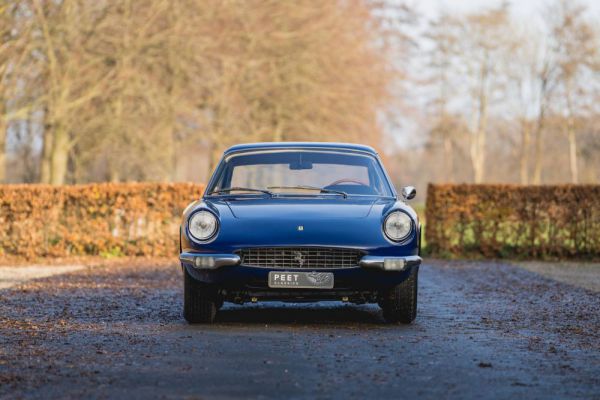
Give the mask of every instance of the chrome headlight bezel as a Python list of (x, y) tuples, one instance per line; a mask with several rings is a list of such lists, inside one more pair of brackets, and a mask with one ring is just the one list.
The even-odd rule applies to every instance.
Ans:
[[(391, 241), (395, 243), (400, 243), (405, 241), (410, 238), (413, 233), (415, 229), (415, 222), (413, 218), (407, 213), (401, 210), (394, 210), (387, 215), (384, 220), (382, 226), (382, 230), (386, 238)], [(399, 216), (402, 218), (406, 218), (406, 222), (408, 222), (409, 229), (404, 235), (400, 236), (394, 236), (388, 232), (388, 222), (390, 222), (390, 218), (395, 218)]]
[[(214, 239), (217, 235), (220, 229), (220, 225), (218, 217), (211, 211), (207, 209), (200, 209), (195, 211), (188, 217), (187, 222), (187, 232), (190, 238), (194, 241), (200, 243), (206, 243)], [(197, 235), (199, 233), (194, 234), (193, 229), (193, 224), (194, 218), (200, 218), (203, 216), (210, 216), (213, 220), (214, 224), (212, 230), (208, 234), (203, 236)]]

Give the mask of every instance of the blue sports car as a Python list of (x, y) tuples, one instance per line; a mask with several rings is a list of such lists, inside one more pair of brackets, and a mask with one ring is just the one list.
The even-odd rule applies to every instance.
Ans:
[(371, 147), (352, 144), (322, 143), (259, 143), (233, 146), (226, 151), (209, 182), (202, 198), (188, 206), (184, 212), (180, 233), (180, 257), (184, 278), (184, 318), (191, 323), (211, 323), (224, 301), (236, 303), (267, 301), (305, 302), (326, 300), (359, 303), (379, 303), (386, 321), (408, 323), (415, 319), (417, 310), (417, 281), (420, 262), (420, 227), (416, 212), (404, 202), (416, 195), (414, 187), (404, 187), (399, 198), (377, 154)]

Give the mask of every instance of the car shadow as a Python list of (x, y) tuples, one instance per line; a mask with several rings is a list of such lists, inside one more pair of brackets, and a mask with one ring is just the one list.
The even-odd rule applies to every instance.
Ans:
[(384, 325), (385, 323), (381, 315), (381, 311), (377, 305), (353, 305), (334, 302), (304, 303), (288, 303), (275, 302), (266, 304), (238, 306), (226, 304), (218, 313), (215, 322), (217, 324), (260, 324), (297, 325), (322, 325), (326, 326), (347, 324)]
[(182, 315), (183, 301), (179, 277), (172, 268), (140, 266), (120, 269), (104, 267), (30, 280), (14, 287), (0, 290), (0, 314), (16, 322), (26, 320), (33, 325), (46, 324), (53, 327), (55, 321), (62, 321), (69, 324), (72, 331), (104, 326), (118, 329), (122, 326), (178, 326), (219, 327), (246, 326), (263, 327), (267, 325), (325, 327), (383, 327), (388, 326), (383, 319), (380, 308), (375, 304), (358, 305), (340, 302), (295, 303), (271, 302), (248, 303), (241, 305), (226, 303), (217, 315), (214, 325), (188, 325)]

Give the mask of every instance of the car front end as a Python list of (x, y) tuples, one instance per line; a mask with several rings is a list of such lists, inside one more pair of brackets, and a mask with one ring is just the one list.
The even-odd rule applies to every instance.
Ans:
[[(295, 302), (331, 300), (358, 303), (379, 303), (383, 307), (395, 289), (412, 277), (416, 278), (420, 262), (420, 229), (416, 213), (403, 201), (398, 199), (375, 153), (337, 148), (318, 149), (295, 146), (288, 149), (247, 149), (227, 153), (208, 186), (204, 197), (187, 208), (182, 219), (180, 260), (191, 292), (196, 296), (208, 293), (216, 306), (207, 313), (211, 320), (222, 301), (238, 303), (278, 300)], [(255, 177), (249, 177), (246, 169), (255, 170), (255, 165), (269, 165), (269, 169), (260, 170), (261, 177), (270, 183), (280, 176), (271, 169), (282, 164), (288, 166), (290, 175), (306, 180), (306, 176), (314, 173), (321, 177), (324, 172), (316, 170), (321, 163), (328, 166), (323, 171), (345, 164), (352, 166), (339, 168), (343, 177), (355, 171), (360, 177), (333, 180), (334, 185), (285, 185), (265, 184)], [(245, 182), (252, 182), (254, 187), (232, 185), (232, 181), (240, 180), (226, 163), (236, 159)], [(363, 176), (358, 173), (363, 168), (381, 168), (377, 174), (367, 169)], [(327, 172), (332, 176), (321, 178), (326, 183), (339, 176), (335, 173)], [(367, 178), (375, 189), (366, 188)], [(264, 177), (266, 171), (274, 176)]]

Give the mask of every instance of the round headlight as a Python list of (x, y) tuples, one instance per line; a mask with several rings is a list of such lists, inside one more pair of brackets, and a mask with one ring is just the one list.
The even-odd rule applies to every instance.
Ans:
[(384, 224), (384, 231), (387, 237), (394, 241), (401, 241), (409, 236), (412, 230), (413, 226), (412, 220), (410, 216), (403, 212), (396, 211), (389, 214), (386, 218)]
[(198, 240), (203, 241), (210, 239), (216, 232), (218, 223), (216, 218), (211, 212), (205, 211), (200, 211), (193, 214), (189, 220), (188, 225), (189, 232), (193, 238)]

